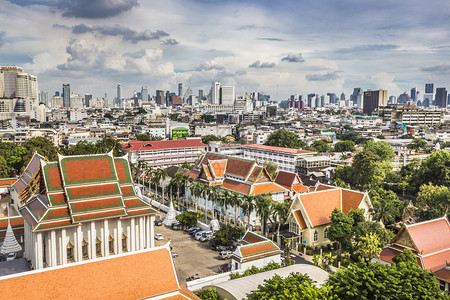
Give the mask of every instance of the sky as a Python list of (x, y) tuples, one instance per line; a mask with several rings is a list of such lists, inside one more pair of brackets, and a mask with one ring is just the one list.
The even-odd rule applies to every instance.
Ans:
[(237, 96), (251, 91), (269, 94), (273, 100), (286, 100), (291, 94), (324, 93), (330, 92), (350, 94), (355, 86), (365, 89), (388, 89), (388, 95), (398, 95), (415, 87), (423, 93), (425, 83), (434, 83), (436, 87), (450, 87), (450, 1), (442, 0), (338, 0), (290, 0), (282, 1), (250, 0), (171, 0), (157, 1), (134, 0), (0, 0), (0, 65), (17, 65), (23, 67), (24, 71), (38, 76), (39, 89), (49, 92), (49, 96), (62, 89), (62, 83), (70, 83), (71, 90), (79, 94), (89, 93), (101, 98), (106, 92), (110, 99), (116, 96), (116, 85), (121, 83), (124, 97), (128, 97), (146, 85), (151, 96), (158, 89), (176, 91), (181, 82), (185, 91), (189, 86), (196, 95), (199, 89), (209, 90), (213, 81), (235, 86)]

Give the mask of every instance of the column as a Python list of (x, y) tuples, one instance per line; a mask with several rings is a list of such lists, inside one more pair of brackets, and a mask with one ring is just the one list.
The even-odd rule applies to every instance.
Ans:
[(60, 251), (62, 254), (62, 263), (60, 264), (67, 264), (67, 243), (66, 229), (62, 229), (61, 232), (61, 241), (62, 243)]
[(144, 230), (144, 217), (139, 217), (139, 250), (145, 249), (144, 248), (144, 243), (145, 239)]
[(90, 239), (89, 243), (90, 249), (90, 258), (92, 259), (96, 257), (96, 235), (95, 222), (91, 222), (90, 231)]
[(50, 253), (50, 266), (55, 266), (58, 264), (57, 259), (57, 245), (56, 236), (56, 232), (57, 231), (53, 230), (51, 231), (50, 232), (50, 241), (49, 245)]
[(103, 221), (103, 226), (104, 244), (104, 257), (109, 256), (109, 234), (108, 221), (107, 219)]
[(43, 240), (42, 233), (37, 233), (36, 236), (37, 251), (36, 269), (41, 269), (44, 267), (43, 264), (43, 250), (44, 252), (43, 245)]
[(155, 247), (154, 232), (154, 226), (155, 216), (153, 215), (150, 216), (150, 222), (149, 220), (150, 226), (149, 230), (150, 229), (148, 233), (148, 237), (150, 241), (150, 247), (153, 248)]
[(117, 253), (120, 254), (122, 253), (122, 235), (123, 231), (121, 221), (119, 218), (117, 221), (117, 244), (118, 250), (117, 248)]
[(130, 251), (135, 251), (136, 249), (136, 233), (135, 218), (131, 218), (130, 226), (131, 230), (130, 245), (131, 246), (129, 250)]
[(79, 262), (83, 260), (82, 246), (83, 236), (82, 225), (79, 225), (76, 230), (75, 234), (76, 238), (75, 240), (76, 244), (75, 246), (76, 254), (75, 252), (76, 257), (75, 257), (77, 262)]

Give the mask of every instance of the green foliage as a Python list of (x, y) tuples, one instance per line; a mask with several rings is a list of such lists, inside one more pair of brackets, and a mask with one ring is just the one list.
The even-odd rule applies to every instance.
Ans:
[(268, 172), (272, 179), (276, 179), (275, 178), (277, 174), (278, 169), (278, 165), (275, 163), (271, 161), (265, 161), (264, 164), (264, 166)]
[(201, 117), (202, 120), (206, 123), (212, 123), (217, 121), (216, 116), (211, 114), (203, 114)]
[(95, 144), (98, 149), (98, 153), (107, 153), (113, 150), (113, 155), (117, 157), (118, 156), (122, 156), (126, 153), (125, 152), (122, 147), (122, 146), (118, 140), (111, 138), (103, 138), (103, 139), (99, 141)]
[(424, 160), (422, 162), (420, 167), (417, 172), (415, 172), (411, 179), (409, 183), (413, 193), (417, 193), (421, 185), (430, 183), (436, 186), (450, 186), (450, 152), (441, 150), (432, 154)]
[(342, 247), (346, 248), (350, 245), (350, 241), (352, 236), (354, 220), (352, 218), (341, 211), (339, 209), (335, 208), (332, 212), (330, 219), (331, 219), (331, 223), (328, 229), (328, 238), (332, 241), (337, 242), (339, 245), (340, 255)]
[(250, 267), (252, 268), (247, 269), (242, 273), (232, 273), (230, 274), (230, 278), (231, 280), (248, 276), (253, 275), (259, 273), (268, 271), (278, 269), (282, 267), (281, 265), (271, 261), (270, 263), (263, 267), (259, 268), (255, 266)]
[(346, 300), (360, 299), (364, 300), (379, 299), (390, 299), (394, 300), (407, 299), (449, 299), (441, 293), (436, 280), (431, 273), (419, 267), (414, 259), (407, 255), (402, 257), (400, 262), (392, 266), (379, 263), (371, 263), (359, 262), (351, 265), (346, 269), (342, 269), (331, 275), (328, 280), (327, 285), (331, 287), (331, 294), (339, 299)]
[(380, 246), (383, 247), (387, 244), (391, 242), (394, 236), (393, 231), (385, 228), (378, 222), (368, 221), (364, 220), (355, 224), (354, 223), (353, 232), (353, 240), (358, 243), (362, 238), (368, 234), (373, 234), (377, 235), (380, 241)]
[(136, 138), (139, 141), (157, 141), (162, 140), (162, 138), (157, 136), (149, 135), (150, 134), (140, 133), (142, 134), (138, 134)]
[(230, 246), (244, 235), (245, 232), (243, 228), (235, 227), (229, 226), (231, 225), (227, 225), (222, 227), (217, 231), (214, 234), (213, 240), (216, 245)]
[(353, 170), (352, 185), (357, 185), (369, 188), (378, 187), (382, 185), (386, 177), (392, 170), (392, 162), (394, 155), (394, 153), (390, 145), (385, 142), (378, 142), (368, 141), (364, 150), (355, 155), (354, 161), (352, 166)]
[(334, 176), (334, 180), (338, 182), (337, 183), (342, 185), (342, 181), (345, 184), (350, 184), (353, 182), (354, 172), (354, 168), (351, 166), (337, 166), (335, 172)]
[(207, 144), (212, 141), (220, 141), (221, 139), (221, 137), (214, 135), (206, 135), (202, 137), (202, 143)]
[(189, 211), (185, 211), (180, 214), (176, 216), (176, 218), (182, 225), (189, 226), (193, 226), (197, 224), (197, 220), (198, 218), (197, 213)]
[(422, 185), (418, 194), (416, 206), (418, 207), (416, 214), (421, 221), (429, 220), (441, 217), (448, 214), (450, 211), (450, 188), (447, 186), (435, 186), (431, 184)]
[(286, 130), (283, 129), (272, 132), (269, 136), (265, 145), (281, 147), (289, 148), (298, 149), (302, 148), (306, 146), (305, 142), (300, 139), (298, 135), (293, 132)]
[(423, 151), (427, 151), (427, 142), (421, 139), (413, 139), (413, 140), (408, 146), (409, 149), (413, 149), (418, 152), (422, 150)]
[(313, 140), (312, 147), (313, 149), (318, 152), (330, 152), (331, 150), (330, 144), (327, 141), (323, 140), (315, 140), (314, 142)]
[(414, 139), (414, 136), (412, 134), (408, 133), (409, 134), (405, 134), (400, 137), (402, 139)]
[(373, 257), (379, 257), (380, 254), (382, 250), (379, 236), (372, 232), (367, 234), (363, 237), (361, 239), (357, 244), (356, 246), (358, 250), (358, 251), (366, 261), (370, 261)]
[(285, 278), (283, 278), (276, 274), (270, 279), (264, 281), (264, 285), (259, 285), (257, 290), (253, 291), (247, 295), (247, 300), (267, 300), (271, 299), (284, 300), (302, 300), (331, 299), (338, 299), (331, 296), (330, 288), (324, 287), (318, 288), (311, 279), (306, 275), (298, 273), (292, 273)]
[(334, 149), (335, 152), (351, 152), (355, 151), (355, 144), (354, 142), (350, 140), (345, 140), (347, 141), (340, 141), (335, 144)]
[(11, 176), (12, 170), (11, 166), (7, 163), (6, 159), (2, 156), (0, 156), (0, 178), (6, 178)]
[(183, 168), (190, 170), (192, 170), (192, 166), (186, 161), (180, 166)]
[(171, 121), (177, 121), (179, 116), (181, 115), (178, 113), (172, 113), (168, 115)]
[(74, 145), (72, 145), (65, 149), (61, 147), (60, 152), (64, 155), (83, 155), (92, 154), (107, 153), (113, 150), (114, 156), (120, 156), (124, 155), (124, 151), (120, 143), (116, 140), (112, 138), (104, 138), (94, 143), (85, 141), (81, 141)]
[(381, 160), (391, 162), (395, 159), (395, 154), (392, 148), (389, 143), (382, 141), (376, 142), (372, 140), (368, 140), (364, 147), (364, 151), (369, 151), (377, 155)]
[(218, 299), (217, 290), (213, 288), (208, 288), (194, 293), (196, 294), (196, 295), (203, 300), (216, 300)]
[(393, 224), (397, 220), (402, 219), (404, 213), (409, 204), (407, 200), (400, 200), (394, 192), (385, 190), (381, 188), (375, 188), (370, 191), (369, 195), (373, 205), (373, 219), (377, 221), (381, 221), (385, 225)]

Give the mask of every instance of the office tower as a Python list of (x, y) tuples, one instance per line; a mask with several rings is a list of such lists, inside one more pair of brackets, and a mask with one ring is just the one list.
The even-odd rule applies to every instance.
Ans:
[(437, 107), (443, 108), (447, 107), (447, 92), (446, 88), (436, 88), (436, 92), (435, 101)]
[(220, 100), (219, 104), (224, 105), (234, 105), (235, 97), (235, 91), (234, 86), (221, 86), (220, 89)]
[(183, 97), (183, 103), (187, 103), (188, 101), (188, 100), (193, 93), (192, 92), (191, 88), (189, 87), (186, 91)]
[(164, 101), (164, 91), (162, 90), (156, 90), (156, 104), (159, 106), (163, 106), (165, 102)]
[(220, 98), (220, 82), (214, 82), (212, 83), (211, 92), (211, 104), (219, 104)]
[(311, 93), (307, 95), (307, 106), (311, 108), (312, 107), (314, 107), (314, 103), (313, 105), (314, 100), (313, 99), (315, 98), (316, 94), (312, 93)]
[(313, 106), (317, 107), (320, 107), (320, 98), (318, 94), (316, 94), (315, 101), (315, 105)]
[(147, 86), (143, 86), (141, 89), (141, 100), (145, 102), (149, 101), (148, 100), (148, 91)]
[(17, 74), (22, 73), (23, 69), (19, 67), (15, 66), (1, 66), (0, 68), (3, 74), (3, 88), (4, 98), (12, 98), (16, 97), (16, 80)]
[(448, 95), (447, 105), (450, 105), (450, 92)]
[(70, 107), (70, 84), (63, 84), (62, 92), (63, 102), (63, 107)]
[(416, 88), (414, 86), (412, 89), (411, 87), (411, 91), (410, 95), (411, 99), (414, 103), (417, 102), (418, 99), (416, 98), (417, 94)]
[(86, 93), (84, 99), (84, 106), (86, 107), (90, 107), (90, 103), (92, 99), (92, 95), (88, 93)]
[(330, 104), (332, 104), (336, 103), (336, 98), (337, 98), (335, 93), (327, 93), (327, 97), (328, 95), (330, 100)]
[(178, 86), (178, 96), (181, 97), (182, 97), (183, 87), (182, 88), (182, 83), (179, 83)]
[(41, 91), (39, 94), (39, 103), (43, 103), (47, 106), (49, 106), (49, 103), (48, 92)]
[(72, 93), (71, 95), (70, 93), (70, 102), (71, 108), (83, 108), (83, 98), (80, 96), (76, 94)]
[(117, 86), (117, 95), (118, 103), (120, 103), (122, 98), (122, 87), (120, 83)]
[(358, 88), (354, 88), (353, 92), (350, 96), (350, 101), (351, 101), (353, 105), (357, 105), (358, 101), (358, 96), (362, 97), (362, 90), (359, 86)]
[(387, 90), (379, 90), (371, 91), (373, 90), (369, 90), (364, 92), (363, 105), (363, 112), (368, 115), (371, 115), (375, 109), (376, 110), (379, 106), (386, 106), (387, 104)]
[(203, 99), (203, 90), (201, 89), (199, 89), (198, 94), (198, 102), (200, 103)]
[(429, 94), (433, 94), (434, 92), (434, 84), (432, 83), (429, 83), (425, 84), (425, 93)]
[(396, 96), (390, 96), (388, 102), (390, 104), (396, 104), (397, 101)]
[(426, 108), (428, 106), (425, 106), (425, 101), (431, 106), (434, 99), (434, 84), (432, 83), (428, 83), (426, 84), (425, 85), (425, 92), (423, 98), (423, 103)]
[(60, 95), (60, 92), (59, 91), (55, 91), (55, 92), (54, 96), (57, 97), (61, 96)]
[(345, 96), (344, 92), (342, 92), (340, 98), (340, 100), (345, 100)]

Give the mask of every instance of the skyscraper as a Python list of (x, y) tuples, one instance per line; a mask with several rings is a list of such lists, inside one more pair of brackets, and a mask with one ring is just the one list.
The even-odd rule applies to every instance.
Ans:
[(223, 105), (234, 105), (235, 97), (235, 90), (234, 86), (221, 86), (220, 89), (220, 104)]
[(426, 84), (425, 85), (425, 93), (432, 94), (434, 93), (434, 84), (432, 83), (428, 83)]
[(148, 100), (148, 91), (147, 86), (143, 86), (141, 89), (141, 97), (142, 101), (147, 102)]
[(340, 96), (340, 100), (346, 100), (345, 97), (345, 95), (343, 91)]
[(220, 82), (214, 82), (212, 83), (211, 92), (211, 104), (219, 104), (220, 98)]
[(413, 103), (417, 102), (417, 100), (418, 100), (416, 96), (417, 96), (417, 94), (416, 87), (412, 87), (414, 88), (411, 88), (411, 92), (410, 96), (412, 101), (413, 101)]
[[(352, 95), (350, 96), (350, 100), (353, 104), (354, 105), (358, 105), (358, 99), (360, 97), (362, 97), (362, 90), (359, 86), (358, 88), (354, 88)], [(362, 101), (359, 101), (360, 102), (362, 103)], [(358, 107), (361, 108), (363, 107)]]
[(364, 92), (363, 105), (363, 112), (368, 115), (371, 115), (375, 109), (376, 109), (380, 106), (386, 106), (387, 104), (387, 90), (377, 90), (373, 91), (369, 90)]
[(199, 89), (198, 94), (198, 102), (200, 103), (203, 99), (203, 90), (201, 89)]
[(183, 90), (182, 83), (179, 83), (178, 86), (178, 96), (182, 97)]
[(164, 97), (164, 91), (162, 90), (156, 90), (156, 104), (159, 106), (163, 106), (165, 104)]
[(443, 108), (447, 107), (447, 92), (446, 88), (436, 88), (436, 92), (435, 101), (437, 107)]
[(86, 93), (84, 99), (84, 106), (86, 107), (90, 107), (90, 102), (92, 99), (92, 95), (88, 93)]
[(63, 107), (70, 107), (70, 84), (63, 84), (62, 91), (63, 103)]

